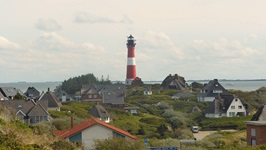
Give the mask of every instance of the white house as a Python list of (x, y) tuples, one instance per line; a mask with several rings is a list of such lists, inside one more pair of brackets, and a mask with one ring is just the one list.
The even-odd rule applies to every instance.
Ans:
[(82, 142), (84, 149), (88, 150), (94, 148), (94, 140), (98, 139), (102, 140), (115, 137), (119, 137), (129, 139), (136, 140), (137, 138), (136, 136), (132, 135), (125, 131), (121, 129), (115, 127), (111, 125), (99, 120), (94, 118), (91, 118), (86, 121), (79, 124), (69, 129), (65, 130), (55, 130), (53, 131), (54, 135), (55, 135), (69, 141), (74, 142)]
[(236, 98), (232, 95), (221, 95), (219, 96), (213, 100), (213, 101), (206, 110), (205, 115), (205, 117), (212, 118), (229, 117), (242, 116), (246, 116), (247, 114), (246, 108), (245, 108), (243, 104), (239, 98)]
[(138, 114), (138, 110), (141, 108), (137, 107), (125, 107), (123, 108), (127, 111), (125, 112), (130, 112), (132, 114)]
[(144, 95), (152, 95), (152, 91), (151, 87), (146, 87), (144, 91)]

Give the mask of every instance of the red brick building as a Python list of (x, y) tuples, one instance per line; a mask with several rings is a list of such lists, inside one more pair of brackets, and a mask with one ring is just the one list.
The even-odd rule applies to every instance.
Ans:
[(246, 128), (247, 136), (247, 145), (252, 146), (264, 144), (266, 144), (266, 121), (248, 121), (244, 122), (247, 124), (247, 130)]

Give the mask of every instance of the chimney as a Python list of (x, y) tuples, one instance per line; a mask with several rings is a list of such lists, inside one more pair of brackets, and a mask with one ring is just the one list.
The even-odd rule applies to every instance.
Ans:
[(50, 88), (48, 86), (48, 92), (50, 92)]

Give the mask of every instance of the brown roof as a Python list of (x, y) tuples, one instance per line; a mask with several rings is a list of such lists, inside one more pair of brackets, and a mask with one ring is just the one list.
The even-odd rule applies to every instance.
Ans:
[(98, 104), (94, 106), (94, 108), (93, 106), (89, 112), (89, 114), (93, 116), (93, 117), (100, 118), (105, 118), (110, 117), (110, 116), (107, 111), (106, 111), (102, 105)]
[(5, 106), (12, 109), (16, 112), (20, 111), (29, 116), (42, 116), (49, 115), (49, 114), (43, 106), (39, 103), (38, 102), (36, 103), (32, 100), (10, 100), (6, 101), (0, 101), (0, 105)]
[(45, 93), (40, 99), (40, 101), (44, 100), (48, 100), (48, 107), (60, 107), (61, 105), (61, 104), (58, 99), (54, 94), (52, 94), (54, 93), (49, 91)]
[(55, 130), (53, 131), (54, 135), (58, 136), (64, 139), (69, 137), (77, 133), (81, 132), (81, 131), (90, 127), (97, 124), (100, 125), (101, 125), (112, 130), (124, 135), (133, 139), (137, 139), (137, 137), (121, 129), (115, 127), (111, 125), (99, 120), (94, 118), (90, 118), (90, 119), (77, 125), (72, 128), (65, 130)]

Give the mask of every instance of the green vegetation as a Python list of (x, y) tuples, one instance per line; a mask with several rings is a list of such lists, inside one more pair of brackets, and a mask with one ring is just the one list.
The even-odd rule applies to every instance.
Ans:
[(231, 117), (213, 118), (207, 118), (203, 119), (200, 123), (200, 126), (206, 130), (226, 129), (244, 129), (246, 128), (246, 124), (245, 126), (244, 121), (252, 120), (251, 119), (252, 116), (248, 116), (246, 117)]
[(53, 136), (52, 132), (55, 128), (52, 124), (48, 122), (44, 122), (37, 124), (33, 126), (28, 126), (26, 125), (22, 122), (18, 120), (14, 120), (15, 117), (13, 116), (7, 120), (4, 119), (6, 119), (4, 113), (3, 115), (4, 110), (1, 106), (0, 109), (0, 149), (3, 150), (48, 150), (57, 149), (56, 145), (62, 147), (59, 149), (68, 150), (77, 150), (82, 148), (78, 146), (77, 146), (70, 142), (63, 140), (60, 139), (54, 136)]
[[(180, 139), (194, 139), (193, 135), (190, 130), (190, 126), (195, 125), (199, 125), (201, 130), (219, 130), (218, 132), (192, 144), (186, 144), (182, 145), (182, 149), (200, 149), (248, 149), (254, 149), (256, 148), (246, 146), (245, 131), (246, 126), (243, 121), (250, 120), (252, 116), (244, 117), (220, 118), (205, 118), (204, 113), (210, 102), (198, 102), (195, 96), (177, 99), (172, 99), (173, 95), (179, 92), (185, 92), (174, 90), (161, 90), (160, 85), (145, 85), (142, 87), (128, 87), (125, 102), (125, 106), (139, 107), (138, 114), (133, 115), (123, 109), (105, 108), (111, 116), (112, 120), (111, 124), (128, 132), (138, 137), (139, 141), (131, 141), (117, 138), (100, 141), (96, 140), (96, 149), (110, 149), (120, 147), (124, 149), (143, 149), (144, 145), (142, 141), (146, 137), (148, 140), (147, 146), (180, 146)], [(91, 117), (88, 113), (95, 103), (71, 101), (63, 103), (60, 111), (48, 111), (53, 119), (51, 123), (45, 122), (29, 127), (19, 121), (14, 121), (7, 122), (0, 116), (0, 149), (70, 149), (80, 149), (81, 144), (76, 145), (53, 136), (52, 131), (56, 129), (61, 130), (70, 128), (71, 117), (74, 117), (74, 124), (77, 124)], [(261, 88), (255, 91), (249, 92), (230, 90), (230, 92), (241, 99), (248, 106), (251, 111), (251, 115), (263, 104), (266, 102), (266, 88)], [(99, 83), (110, 84), (109, 78), (99, 80), (92, 74), (87, 74), (64, 81), (61, 88), (67, 92), (71, 93), (75, 93), (80, 90), (82, 84), (95, 83)], [(196, 95), (198, 90), (202, 85), (193, 82), (193, 91), (185, 91)], [(145, 87), (152, 86), (153, 94), (148, 96), (143, 94)], [(220, 129), (239, 129), (235, 132), (221, 132)], [(200, 107), (201, 112), (190, 112), (194, 106)], [(266, 147), (265, 145), (255, 147), (258, 149), (262, 149)], [(31, 139), (26, 141), (22, 139)], [(4, 111), (0, 109), (0, 113)]]
[(142, 141), (126, 139), (122, 138), (112, 138), (114, 139), (109, 138), (111, 139), (101, 140), (95, 140), (96, 144), (95, 146), (95, 150), (146, 150), (146, 148), (143, 144)]
[(61, 86), (57, 87), (56, 91), (57, 90), (61, 89), (63, 90), (70, 94), (74, 94), (80, 90), (82, 86), (82, 84), (91, 84), (95, 83), (102, 84), (111, 84), (111, 80), (110, 82), (109, 77), (108, 75), (106, 79), (105, 80), (103, 76), (102, 75), (101, 79), (96, 78), (93, 74), (89, 73), (91, 74), (82, 75), (77, 77), (69, 78), (68, 80), (64, 80)]
[(246, 131), (242, 130), (240, 131), (233, 132), (223, 131), (219, 131), (213, 134), (208, 136), (202, 140), (196, 142), (191, 144), (183, 144), (182, 147), (183, 150), (199, 150), (210, 149), (229, 150), (265, 150), (266, 146), (266, 145), (261, 145), (253, 147), (249, 146), (246, 146)]

